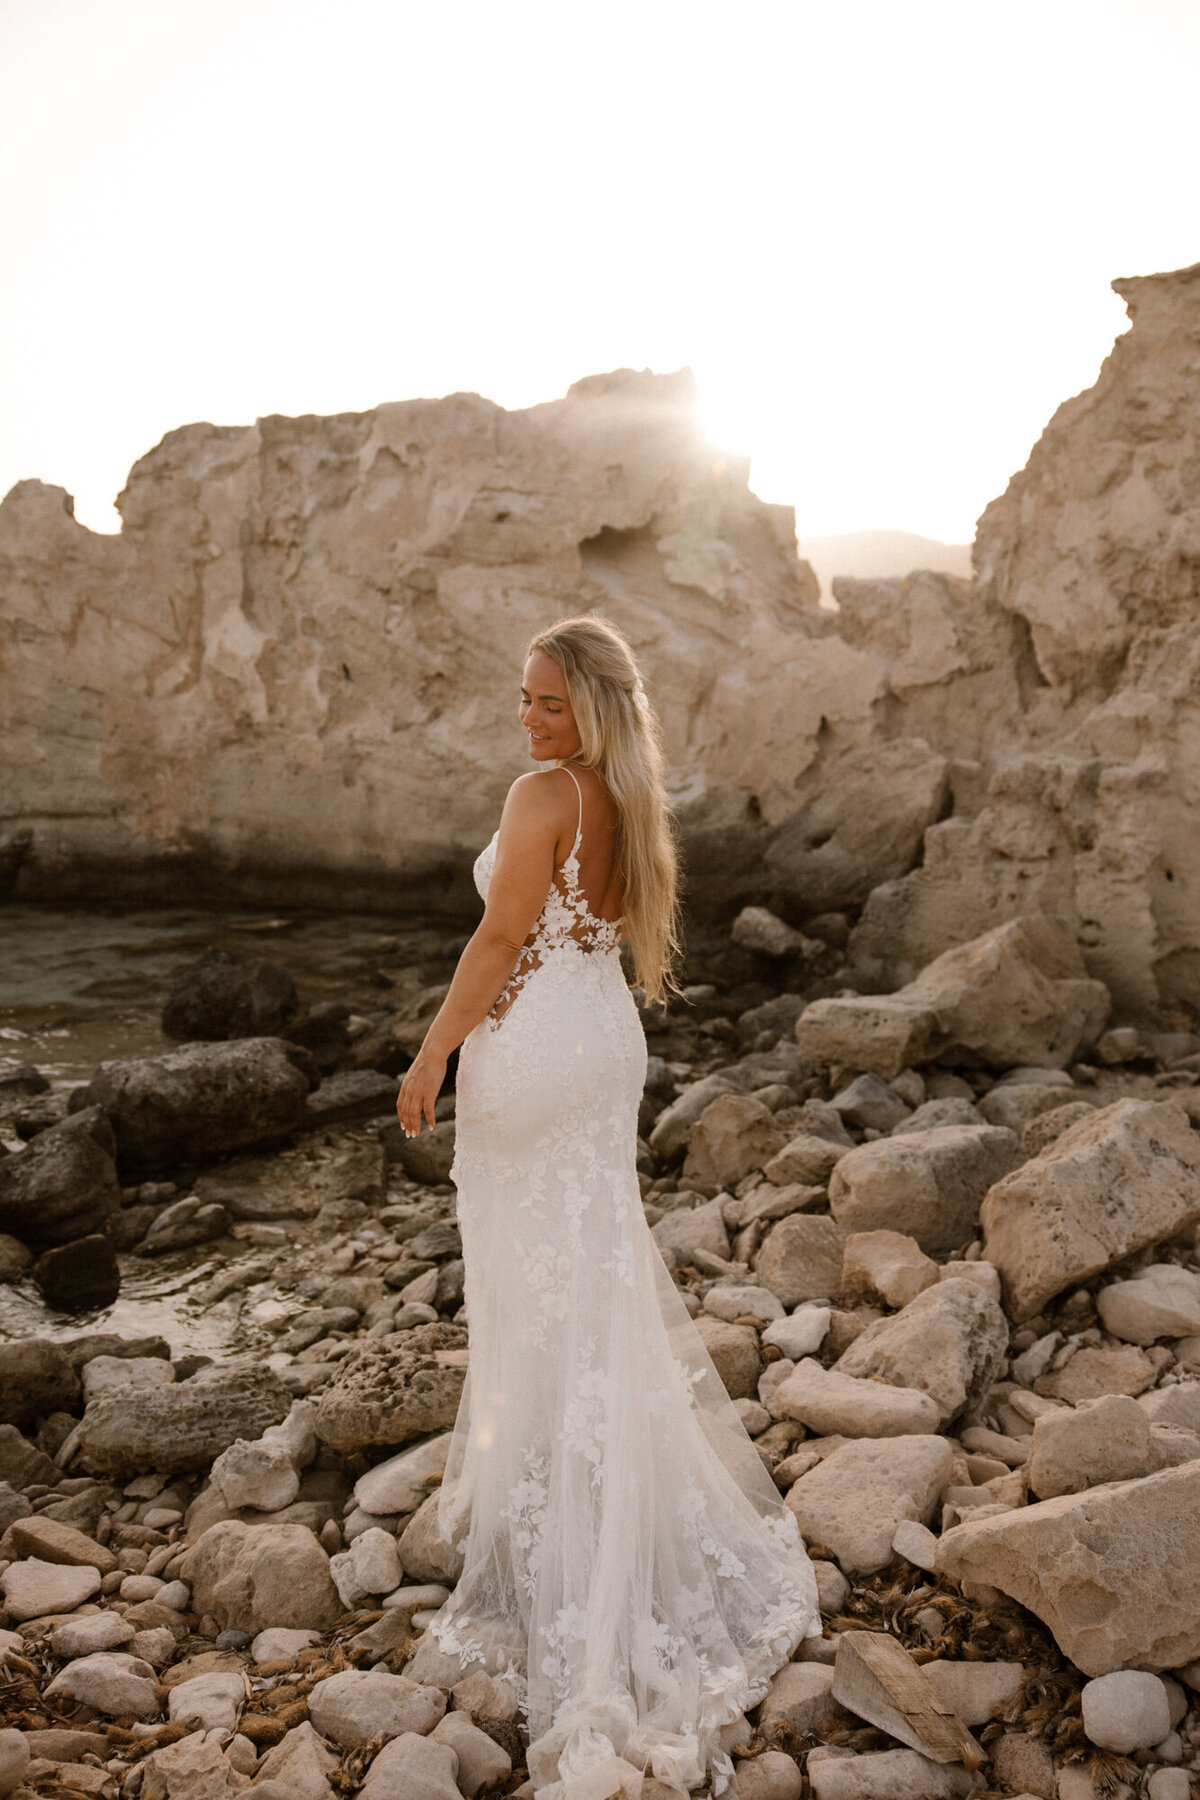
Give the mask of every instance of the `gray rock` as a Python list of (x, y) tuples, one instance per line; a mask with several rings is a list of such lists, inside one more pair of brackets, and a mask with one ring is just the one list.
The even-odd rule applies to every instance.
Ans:
[(1098, 1291), (1096, 1298), (1097, 1309), (1106, 1330), (1126, 1342), (1148, 1346), (1163, 1338), (1180, 1338), (1200, 1332), (1200, 1276), (1175, 1264), (1153, 1264), (1140, 1271), (1134, 1279), (1109, 1284)]
[(44, 1690), (47, 1700), (62, 1695), (110, 1717), (132, 1716), (143, 1721), (156, 1718), (160, 1710), (156, 1691), (154, 1670), (140, 1659), (123, 1652), (111, 1651), (84, 1657), (66, 1665)]
[(121, 1276), (114, 1246), (109, 1237), (101, 1233), (94, 1233), (48, 1249), (34, 1263), (31, 1274), (48, 1306), (59, 1311), (77, 1311), (109, 1307), (120, 1292)]
[(336, 1449), (349, 1450), (372, 1444), (396, 1444), (453, 1426), (465, 1377), (467, 1336), (464, 1326), (438, 1322), (371, 1340), (345, 1357), (334, 1376), (317, 1396), (315, 1425), (318, 1436)]
[(703, 1204), (693, 1207), (678, 1204), (651, 1228), (653, 1238), (661, 1251), (674, 1247), (685, 1251), (702, 1250), (728, 1260), (730, 1249), (728, 1233), (723, 1216), (724, 1198), (719, 1196)]
[(238, 1438), (254, 1439), (287, 1416), (293, 1396), (275, 1374), (259, 1364), (239, 1363), (209, 1366), (186, 1381), (113, 1393), (90, 1404), (80, 1427), (78, 1457), (88, 1472), (124, 1480), (149, 1470), (170, 1474), (207, 1470), (215, 1458)]
[(34, 1246), (53, 1246), (102, 1230), (107, 1220), (120, 1210), (121, 1196), (115, 1161), (116, 1144), (111, 1124), (99, 1106), (91, 1105), (41, 1133), (25, 1149), (0, 1159), (0, 1230)]
[(294, 981), (287, 972), (260, 958), (243, 961), (214, 946), (178, 975), (162, 1009), (161, 1025), (164, 1036), (183, 1042), (255, 1038), (275, 1035), (296, 1010), (298, 1002)]
[(1002, 1310), (980, 1284), (957, 1276), (926, 1289), (897, 1314), (868, 1326), (842, 1355), (835, 1366), (841, 1374), (884, 1380), (900, 1387), (921, 1389), (936, 1402), (943, 1427), (982, 1397), (997, 1376), (1008, 1350), (1008, 1326)]
[(373, 1762), (361, 1792), (362, 1800), (461, 1800), (462, 1791), (457, 1784), (458, 1758), (452, 1746), (412, 1732), (405, 1732), (386, 1743)]
[(453, 1120), (441, 1121), (432, 1128), (424, 1127), (416, 1138), (406, 1138), (397, 1120), (380, 1128), (379, 1139), (390, 1163), (397, 1163), (415, 1180), (429, 1186), (436, 1186), (449, 1180), (455, 1149), (455, 1125)]
[(960, 1800), (972, 1791), (973, 1779), (961, 1764), (938, 1764), (909, 1749), (848, 1755), (833, 1747), (819, 1746), (808, 1754), (806, 1767), (815, 1800)]
[(349, 1069), (330, 1075), (309, 1095), (306, 1107), (306, 1125), (311, 1128), (395, 1113), (399, 1083), (395, 1078), (371, 1069)]
[(660, 1115), (650, 1135), (650, 1147), (659, 1159), (669, 1163), (679, 1160), (685, 1151), (694, 1125), (710, 1102), (720, 1095), (736, 1092), (735, 1083), (724, 1074), (715, 1074), (702, 1078), (686, 1087)]
[(50, 1635), (50, 1647), (53, 1655), (60, 1660), (71, 1660), (128, 1645), (135, 1635), (134, 1629), (118, 1612), (105, 1610), (71, 1619), (55, 1628)]
[(1170, 1710), (1166, 1686), (1156, 1674), (1127, 1668), (1104, 1675), (1085, 1683), (1080, 1696), (1085, 1733), (1092, 1744), (1122, 1756), (1160, 1744), (1171, 1729)]
[(206, 1242), (227, 1232), (231, 1217), (223, 1205), (211, 1202), (205, 1204), (193, 1194), (167, 1207), (157, 1214), (145, 1235), (136, 1246), (139, 1255), (162, 1254)]
[(877, 1075), (868, 1073), (859, 1076), (833, 1096), (830, 1103), (846, 1123), (861, 1130), (869, 1128), (887, 1133), (898, 1127), (910, 1116), (912, 1109)]
[(512, 1759), (494, 1739), (472, 1722), (469, 1716), (461, 1711), (445, 1713), (429, 1735), (429, 1743), (448, 1745), (454, 1750), (458, 1760), (457, 1782), (460, 1792), (471, 1800), (483, 1789), (491, 1790), (499, 1783), (506, 1780), (512, 1769)]
[(112, 1123), (121, 1170), (163, 1168), (191, 1161), (210, 1161), (231, 1151), (278, 1142), (302, 1126), (308, 1092), (319, 1080), (315, 1065), (304, 1050), (278, 1037), (255, 1037), (223, 1043), (193, 1043), (163, 1054), (103, 1062), (84, 1091), (85, 1103), (102, 1106)]

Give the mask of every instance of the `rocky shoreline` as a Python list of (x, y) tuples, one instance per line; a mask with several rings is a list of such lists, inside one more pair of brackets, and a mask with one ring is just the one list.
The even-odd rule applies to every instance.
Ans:
[[(1109, 998), (1054, 919), (1024, 918), (944, 954), (896, 994), (854, 994), (839, 960), (848, 921), (830, 915), (799, 933), (760, 908), (745, 908), (730, 930), (693, 930), (685, 1001), (644, 1017), (651, 1053), (638, 1156), (647, 1221), (721, 1375), (817, 1562), (824, 1625), (728, 1734), (739, 1800), (900, 1800), (906, 1795), (1187, 1796), (1200, 1755), (1200, 1035), (1108, 1028)], [(430, 944), (390, 1008), (365, 1016), (329, 1002), (302, 1012), (281, 969), (210, 954), (184, 976), (163, 1012), (179, 1048), (101, 1065), (88, 1083), (59, 1095), (30, 1067), (0, 1082), (6, 1132), (25, 1145), (0, 1158), (0, 1268), (62, 1307), (102, 1307), (133, 1261), (205, 1259), (198, 1305), (237, 1309), (227, 1356), (99, 1329), (0, 1343), (0, 1793), (204, 1800), (226, 1794), (416, 1800), (529, 1793), (517, 1699), (505, 1682), (441, 1654), (423, 1629), (458, 1577), (459, 1551), (436, 1532), (436, 1494), (470, 1349), (452, 1186), (453, 1093), (442, 1096), (437, 1130), (408, 1142), (393, 1122), (397, 1081), (443, 991), (454, 946)]]

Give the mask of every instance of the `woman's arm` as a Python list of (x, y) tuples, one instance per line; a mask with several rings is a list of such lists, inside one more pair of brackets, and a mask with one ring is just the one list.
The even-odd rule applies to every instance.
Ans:
[(423, 1116), (432, 1128), (435, 1104), (450, 1054), (489, 1012), (506, 985), (515, 962), (544, 905), (555, 867), (557, 849), (566, 824), (566, 783), (547, 780), (532, 772), (514, 782), (505, 801), (498, 835), (496, 855), (484, 915), (461, 955), (448, 993), (402, 1083), (396, 1111), (407, 1136), (418, 1134)]

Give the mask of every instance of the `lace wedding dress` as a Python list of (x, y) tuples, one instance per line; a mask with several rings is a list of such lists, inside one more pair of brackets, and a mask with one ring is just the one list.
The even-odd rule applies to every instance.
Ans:
[[(465, 1548), (462, 1578), (428, 1627), (439, 1648), (513, 1682), (530, 1737), (528, 1767), (538, 1800), (599, 1800), (640, 1794), (644, 1770), (683, 1794), (710, 1779), (715, 1796), (731, 1790), (732, 1764), (718, 1733), (757, 1701), (803, 1637), (820, 1633), (814, 1576), (796, 1526), (752, 1445), (657, 1249), (644, 1217), (636, 1171), (636, 1121), (648, 1060), (644, 1035), (619, 959), (619, 925), (591, 914), (579, 887), (577, 856), (582, 836), (581, 817), (571, 854), (555, 874), (543, 911), (493, 1011), (463, 1042), (457, 1080), (456, 1180), (471, 1355), (438, 1504), (439, 1528)], [(475, 882), (486, 899), (496, 837), (475, 863)]]

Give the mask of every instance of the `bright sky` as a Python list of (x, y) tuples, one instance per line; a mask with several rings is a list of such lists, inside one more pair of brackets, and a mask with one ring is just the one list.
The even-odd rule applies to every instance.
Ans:
[(1063, 399), (1091, 384), (1126, 316), (1108, 281), (1200, 260), (1200, 4), (1182, 0), (530, 0), (0, 0), (0, 134), (6, 275), (0, 287), (0, 491), (30, 475), (68, 488), (85, 523), (114, 530), (112, 502), (132, 462), (174, 427), (199, 419), (235, 425), (265, 414), (366, 410), (380, 402), (473, 389), (510, 408), (555, 398), (582, 375), (624, 366), (694, 370), (711, 440), (749, 458), (756, 492), (795, 505), (800, 538), (878, 526), (964, 542)]

